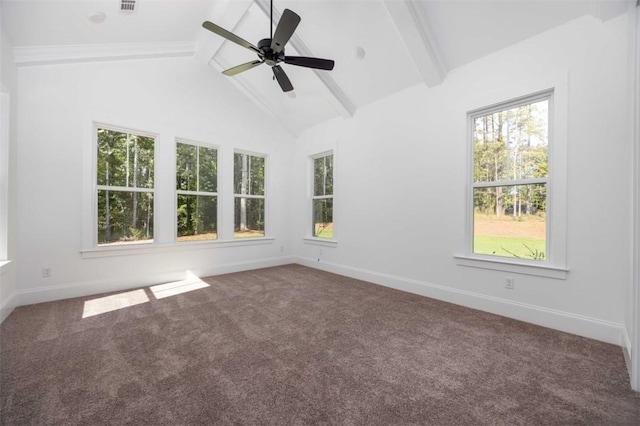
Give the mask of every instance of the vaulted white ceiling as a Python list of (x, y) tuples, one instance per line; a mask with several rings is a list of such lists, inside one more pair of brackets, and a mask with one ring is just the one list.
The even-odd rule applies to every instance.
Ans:
[[(314, 56), (336, 60), (334, 71), (319, 71), (282, 64), (295, 89), (293, 94), (283, 94), (266, 64), (227, 79), (238, 88), (238, 96), (247, 96), (271, 114), (293, 133), (335, 117), (352, 115), (362, 106), (417, 84), (439, 85), (452, 69), (586, 14), (605, 20), (626, 12), (630, 0), (554, 0), (451, 0), (447, 1), (359, 0), (274, 0), (274, 23), (286, 7), (294, 11), (303, 18), (286, 49), (288, 55)], [(1, 26), (13, 46), (16, 63), (20, 66), (79, 61), (165, 56), (193, 56), (195, 61), (210, 65), (212, 74), (255, 59), (253, 53), (202, 28), (202, 21), (209, 20), (254, 44), (269, 36), (269, 0), (137, 0), (135, 13), (121, 13), (121, 1), (1, 0)], [(92, 23), (88, 16), (101, 11), (106, 19), (101, 23)]]

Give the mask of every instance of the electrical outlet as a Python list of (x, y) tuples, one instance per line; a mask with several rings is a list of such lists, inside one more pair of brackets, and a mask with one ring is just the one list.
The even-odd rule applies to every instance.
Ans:
[(505, 288), (513, 290), (514, 288), (514, 278), (510, 277), (506, 277), (505, 280)]
[(42, 277), (47, 278), (52, 277), (52, 272), (51, 268), (45, 267), (43, 267), (42, 270)]

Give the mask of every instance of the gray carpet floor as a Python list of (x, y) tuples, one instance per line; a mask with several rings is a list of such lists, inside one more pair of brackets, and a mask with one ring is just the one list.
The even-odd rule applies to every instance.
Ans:
[(17, 308), (1, 325), (0, 422), (4, 425), (123, 425), (317, 425), (640, 425), (640, 394), (631, 391), (621, 351), (619, 347), (308, 268), (292, 265), (205, 278), (207, 287), (159, 299), (147, 288), (142, 290), (148, 302), (82, 318), (88, 303), (95, 303), (101, 296), (78, 298)]

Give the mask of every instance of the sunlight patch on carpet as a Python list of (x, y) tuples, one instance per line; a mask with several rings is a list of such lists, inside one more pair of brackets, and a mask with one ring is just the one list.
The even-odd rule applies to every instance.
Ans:
[(208, 287), (210, 286), (190, 271), (187, 271), (185, 280), (178, 281), (154, 286), (151, 286), (150, 289), (155, 297), (158, 299), (162, 299), (168, 297)]
[(97, 315), (148, 302), (150, 301), (143, 289), (131, 291), (103, 297), (97, 299), (89, 300), (84, 302), (84, 308), (82, 318), (85, 318)]

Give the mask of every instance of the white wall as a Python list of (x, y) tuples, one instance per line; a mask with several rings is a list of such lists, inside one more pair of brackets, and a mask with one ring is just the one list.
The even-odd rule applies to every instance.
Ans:
[(625, 308), (625, 325), (630, 337), (630, 350), (626, 357), (630, 370), (632, 388), (640, 392), (640, 118), (640, 7), (630, 3), (628, 15), (629, 23), (628, 35), (629, 39), (629, 64), (630, 90), (632, 94), (629, 111), (631, 121), (630, 126), (635, 147), (634, 160), (635, 164), (633, 181), (635, 185), (633, 213), (633, 264), (634, 268), (632, 281), (628, 287), (626, 298), (627, 302)]
[[(335, 215), (337, 247), (322, 247), (304, 242), (301, 237), (309, 234), (308, 216), (296, 220), (296, 252), (301, 263), (349, 275), (618, 344), (624, 344), (625, 290), (631, 278), (630, 231), (631, 216), (632, 146), (629, 135), (626, 16), (603, 22), (587, 16), (449, 72), (443, 84), (433, 88), (419, 85), (358, 110), (353, 119), (332, 121), (307, 130), (301, 137), (295, 153), (294, 195), (300, 208), (309, 204), (307, 156), (336, 147)], [(567, 240), (567, 265), (570, 271), (566, 280), (515, 275), (515, 290), (504, 289), (504, 278), (515, 274), (458, 266), (453, 257), (464, 250), (467, 131), (467, 111), (546, 89), (553, 85), (569, 105), (555, 116), (568, 132), (568, 211)]]
[[(7, 209), (6, 227), (2, 231), (5, 235), (7, 245), (0, 250), (0, 304), (0, 323), (8, 316), (15, 307), (15, 299), (16, 277), (15, 269), (16, 235), (15, 230), (16, 218), (15, 201), (16, 197), (15, 182), (16, 125), (17, 121), (17, 70), (13, 59), (11, 43), (3, 30), (0, 30), (0, 91), (4, 100), (8, 97), (9, 103), (8, 114), (9, 118), (8, 143), (0, 148), (0, 156), (8, 155), (8, 158), (0, 158), (0, 167), (7, 167), (7, 170), (0, 170), (7, 178), (6, 186), (0, 190), (0, 196), (6, 197)], [(7, 129), (1, 129), (4, 138)], [(0, 143), (6, 144), (7, 140)], [(0, 203), (5, 203), (4, 198)]]
[[(17, 167), (17, 208), (20, 213), (17, 223), (17, 284), (18, 305), (183, 279), (186, 270), (202, 275), (290, 262), (291, 245), (287, 239), (288, 210), (285, 204), (289, 181), (286, 166), (290, 160), (292, 137), (269, 129), (271, 121), (242, 95), (219, 73), (191, 58), (167, 58), (161, 59), (69, 64), (20, 68), (20, 84)], [(82, 214), (91, 204), (91, 150), (93, 121), (154, 133), (158, 135), (157, 154), (155, 223), (157, 240), (165, 243), (161, 249), (128, 256), (87, 258), (80, 252), (88, 247), (91, 218)], [(233, 224), (232, 170), (234, 149), (255, 151), (269, 155), (270, 178), (268, 189), (268, 236), (275, 238), (263, 245), (239, 245), (165, 244), (173, 238), (174, 204), (174, 165), (175, 136), (220, 145), (222, 178), (220, 184), (222, 208), (219, 227), (224, 236), (231, 237)], [(42, 278), (42, 267), (51, 268), (52, 278)]]

